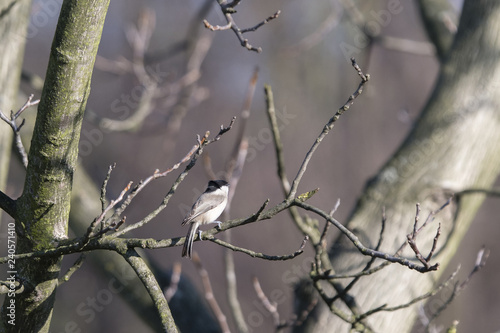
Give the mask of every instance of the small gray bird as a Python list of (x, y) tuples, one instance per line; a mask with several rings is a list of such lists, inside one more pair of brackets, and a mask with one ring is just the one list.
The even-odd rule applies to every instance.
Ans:
[(183, 221), (182, 224), (190, 223), (182, 253), (182, 257), (192, 257), (192, 249), (194, 240), (199, 226), (203, 224), (216, 223), (220, 225), (221, 222), (215, 220), (223, 213), (227, 203), (229, 186), (229, 184), (223, 180), (210, 180), (207, 189), (200, 196), (193, 205), (190, 212), (186, 216)]

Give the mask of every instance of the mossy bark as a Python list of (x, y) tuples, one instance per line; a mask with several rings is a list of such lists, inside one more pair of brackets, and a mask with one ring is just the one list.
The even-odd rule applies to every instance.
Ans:
[[(92, 72), (106, 14), (110, 0), (80, 0), (63, 2), (51, 50), (45, 83), (40, 102), (29, 157), (29, 161), (23, 194), (17, 201), (16, 224), (18, 235), (16, 253), (23, 253), (51, 247), (59, 241), (67, 237), (68, 223), (73, 176), (76, 166), (81, 125), (90, 87)], [(6, 332), (48, 332), (56, 290), (61, 258), (18, 261), (16, 268), (19, 277), (24, 283), (26, 291), (16, 296), (16, 326), (4, 323)]]

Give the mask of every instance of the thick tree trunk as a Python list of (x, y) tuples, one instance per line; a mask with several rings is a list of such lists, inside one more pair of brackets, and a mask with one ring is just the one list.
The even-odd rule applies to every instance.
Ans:
[[(366, 245), (375, 246), (379, 236), (382, 207), (386, 207), (387, 219), (382, 250), (392, 253), (406, 240), (406, 236), (412, 229), (415, 216), (415, 204), (419, 202), (423, 210), (420, 216), (421, 221), (427, 217), (428, 212), (441, 206), (451, 194), (470, 188), (490, 188), (496, 179), (500, 170), (500, 44), (500, 3), (496, 0), (466, 0), (455, 41), (442, 66), (435, 89), (414, 129), (396, 153), (367, 186), (348, 223), (348, 227), (356, 233)], [(406, 302), (430, 290), (443, 269), (433, 273), (422, 274), (394, 264), (373, 275), (362, 278), (350, 292), (362, 312), (382, 305), (395, 306)], [(428, 252), (437, 227), (437, 221), (442, 223), (442, 234), (438, 243), (438, 250), (433, 262), (439, 262), (443, 268), (453, 256), (484, 198), (481, 193), (455, 197), (453, 204), (440, 213), (427, 232), (419, 236), (418, 244), (424, 254)], [(405, 310), (381, 313), (370, 317), (366, 322), (377, 332), (409, 332), (416, 317), (416, 307)], [(337, 273), (362, 269), (366, 260), (341, 236), (331, 249), (332, 262)], [(325, 305), (320, 305), (297, 332), (347, 332), (349, 326), (330, 313)], [(411, 257), (411, 251), (405, 251), (406, 256)]]
[[(64, 1), (54, 39), (31, 146), (25, 184), (22, 196), (17, 200), (16, 225), (18, 236), (16, 253), (24, 253), (51, 247), (58, 241), (67, 238), (68, 222), (73, 176), (77, 161), (79, 136), (83, 115), (90, 90), (91, 76), (105, 18), (109, 0), (82, 0), (80, 1)], [(16, 318), (14, 326), (4, 320), (4, 332), (48, 332), (54, 303), (61, 258), (39, 259), (18, 261), (15, 269), (26, 290), (15, 297)], [(11, 300), (7, 296), (2, 312), (6, 312)]]

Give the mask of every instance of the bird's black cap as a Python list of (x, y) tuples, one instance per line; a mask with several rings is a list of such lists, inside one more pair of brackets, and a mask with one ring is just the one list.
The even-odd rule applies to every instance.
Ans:
[(210, 180), (208, 184), (208, 187), (212, 187), (219, 188), (226, 185), (229, 186), (228, 182), (224, 180)]

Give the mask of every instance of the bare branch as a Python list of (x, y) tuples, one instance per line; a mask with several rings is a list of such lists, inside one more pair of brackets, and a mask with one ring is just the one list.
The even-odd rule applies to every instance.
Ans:
[(266, 24), (270, 21), (277, 18), (281, 12), (279, 10), (275, 13), (259, 23), (252, 27), (244, 29), (240, 29), (232, 16), (236, 11), (234, 8), (241, 2), (239, 1), (232, 1), (230, 4), (225, 1), (218, 1), (221, 8), (222, 12), (226, 19), (227, 24), (222, 26), (216, 25), (215, 26), (211, 24), (205, 19), (203, 23), (206, 28), (212, 31), (216, 31), (227, 30), (231, 29), (236, 35), (242, 46), (251, 51), (259, 53), (263, 50), (259, 47), (255, 47), (250, 44), (248, 40), (243, 37), (243, 33), (254, 31)]
[(270, 16), (266, 19), (252, 27), (244, 29), (241, 29), (241, 33), (251, 32), (255, 31), (262, 26), (272, 20), (278, 18), (281, 12), (282, 11), (279, 10)]
[(232, 24), (230, 23), (227, 24), (222, 26), (218, 25), (212, 25), (206, 20), (203, 21), (203, 22), (206, 28), (212, 31), (221, 31), (228, 30), (231, 28)]
[(145, 262), (135, 250), (129, 248), (126, 252), (121, 254), (134, 270), (145, 287), (153, 302), (160, 318), (165, 332), (177, 333), (177, 329), (166, 299), (158, 283), (153, 274)]
[[(437, 246), (437, 242), (441, 233), (441, 226), (439, 223), (435, 237), (434, 236), (432, 247), (429, 253), (425, 258), (420, 252), (416, 244), (416, 238), (419, 232), (434, 220), (435, 215), (439, 213), (443, 209), (450, 204), (452, 198), (449, 198), (441, 207), (434, 211), (430, 212), (427, 218), (423, 224), (418, 229), (417, 227), (419, 219), (420, 211), (420, 205), (418, 202), (416, 205), (416, 209), (415, 220), (413, 229), (413, 233), (407, 235), (408, 243), (415, 254), (416, 258), (425, 266), (429, 268), (433, 267), (429, 263), (435, 251)], [(397, 253), (401, 253), (401, 248)]]
[(180, 262), (175, 262), (173, 266), (169, 287), (164, 291), (165, 297), (168, 303), (170, 301), (177, 291), (178, 289), (178, 285), (179, 283), (182, 270), (182, 266)]
[[(6, 263), (10, 259), (24, 259), (36, 257), (49, 257), (58, 256), (75, 253), (91, 251), (97, 249), (103, 249), (116, 251), (120, 251), (126, 248), (134, 248), (153, 249), (177, 246), (183, 245), (185, 237), (179, 237), (161, 240), (149, 239), (125, 238), (117, 238), (124, 232), (132, 229), (138, 228), (140, 223), (144, 224), (150, 221), (153, 217), (154, 211), (144, 219), (130, 226), (126, 229), (104, 237), (92, 237), (87, 243), (82, 246), (81, 238), (63, 241), (61, 241), (57, 247), (28, 253), (16, 254), (11, 257), (0, 257), (0, 264)], [(284, 210), (291, 207), (293, 203), (287, 202), (283, 202), (270, 209), (265, 210), (270, 200), (266, 200), (256, 213), (248, 217), (225, 222), (220, 228), (214, 228), (206, 231), (202, 234), (202, 238), (206, 239), (210, 239), (216, 242), (222, 242), (219, 240), (215, 240), (214, 235), (225, 230), (257, 221), (269, 219)], [(283, 260), (290, 259), (294, 256), (299, 255), (305, 245), (303, 243), (300, 249), (292, 255), (279, 257), (273, 256), (269, 256), (269, 258), (277, 258)], [(234, 249), (239, 249), (229, 244), (225, 244)], [(171, 188), (170, 192), (175, 192), (175, 188)], [(162, 208), (164, 206), (160, 206), (157, 210)], [(173, 185), (178, 184), (179, 181)]]
[(85, 254), (81, 254), (75, 262), (67, 271), (63, 276), (59, 277), (58, 282), (58, 284), (59, 286), (64, 283), (68, 281), (71, 277), (83, 264), (85, 258)]
[[(251, 107), (258, 77), (258, 68), (255, 69), (248, 85), (247, 91), (241, 112), (239, 126), (232, 154), (226, 164), (225, 177), (231, 185), (228, 195), (228, 201), (225, 209), (223, 213), (223, 220), (229, 220), (232, 201), (242, 174), (248, 151), (248, 141), (245, 135), (246, 128), (251, 112)], [(238, 296), (238, 292), (235, 269), (233, 252), (229, 249), (225, 249), (224, 254), (225, 274), (227, 285), (227, 297), (230, 307), (232, 317), (239, 333), (246, 333), (249, 331)], [(231, 243), (231, 231), (229, 229), (224, 233), (226, 242)]]
[[(108, 212), (122, 200), (123, 200), (124, 195), (129, 191), (132, 184), (132, 182), (129, 182), (127, 186), (123, 189), (118, 197), (110, 202), (108, 205), (102, 212), (98, 217), (96, 217), (87, 230), (86, 234), (83, 236), (82, 241), (82, 245), (84, 245), (88, 242), (90, 238), (94, 236), (95, 229), (97, 225), (100, 225), (102, 230), (104, 229), (102, 224), (103, 220)], [(105, 180), (104, 184), (106, 184), (108, 180)]]
[(15, 114), (11, 110), (10, 119), (0, 110), (0, 118), (8, 124), (12, 129), (14, 133), (15, 137), (16, 148), (22, 159), (23, 164), (26, 169), (28, 165), (28, 157), (19, 133), (25, 121), (23, 118), (21, 124), (17, 125), (16, 121), (19, 116), (29, 107), (37, 105), (41, 101), (39, 100), (31, 101), (35, 95), (31, 94), (26, 102)]
[(272, 315), (274, 323), (275, 326), (278, 327), (280, 323), (280, 316), (277, 309), (277, 305), (275, 302), (271, 302), (265, 294), (263, 290), (257, 277), (253, 277), (252, 281), (254, 289), (261, 303), (270, 314)]
[(219, 140), (223, 134), (230, 130), (234, 122), (235, 118), (234, 117), (228, 127), (221, 126), (221, 129), (215, 138), (211, 140), (208, 139), (210, 132), (206, 132), (202, 138), (198, 137), (198, 142), (182, 160), (171, 168), (162, 173), (156, 170), (153, 175), (148, 178), (133, 189), (122, 205), (110, 219), (112, 221), (117, 218), (130, 203), (133, 198), (150, 182), (155, 179), (166, 176), (167, 174), (176, 169), (183, 163), (190, 159), (191, 161), (177, 178), (160, 205), (143, 219), (114, 234), (115, 237), (117, 237), (142, 226), (150, 221), (155, 217), (167, 206), (168, 202), (175, 192), (177, 188), (195, 164), (200, 155), (202, 154), (204, 147)]
[(212, 234), (206, 237), (203, 232), (202, 238), (210, 241), (227, 248), (231, 250), (244, 253), (252, 257), (257, 258), (273, 261), (283, 261), (292, 259), (303, 253), (304, 248), (309, 238), (306, 235), (303, 240), (299, 249), (292, 253), (291, 254), (279, 256), (260, 253), (247, 249), (235, 246), (219, 239), (214, 238)]
[(380, 251), (368, 248), (362, 244), (358, 237), (343, 225), (325, 212), (315, 207), (303, 202), (295, 201), (294, 202), (295, 205), (304, 209), (311, 211), (328, 220), (329, 222), (334, 224), (343, 234), (347, 236), (356, 248), (364, 255), (379, 258), (393, 263), (397, 263), (420, 272), (422, 273), (430, 271), (437, 270), (439, 266), (439, 263), (428, 267), (426, 266), (420, 266), (412, 262), (405, 258), (399, 257), (398, 255), (394, 256)]
[(377, 312), (383, 311), (386, 312), (391, 312), (407, 308), (414, 304), (427, 299), (435, 295), (450, 284), (455, 278), (460, 268), (460, 265), (445, 281), (435, 288), (429, 292), (422, 295), (414, 298), (406, 303), (391, 307), (388, 307), (386, 304), (366, 312), (361, 316), (359, 318), (360, 320), (365, 318)]
[(195, 265), (202, 280), (203, 285), (205, 292), (205, 298), (209, 304), (217, 319), (223, 332), (228, 333), (230, 332), (229, 327), (227, 323), (226, 317), (218, 304), (213, 291), (208, 273), (206, 269), (204, 268), (198, 255), (195, 251), (192, 260)]
[[(233, 178), (232, 177), (233, 170), (237, 162), (240, 157), (242, 148), (242, 143), (245, 137), (245, 133), (248, 121), (251, 114), (251, 107), (255, 91), (258, 78), (258, 68), (255, 68), (251, 78), (250, 79), (247, 90), (243, 106), (240, 115), (239, 127), (238, 129), (237, 138), (235, 142), (233, 151), (229, 160), (226, 167), (227, 179)], [(234, 182), (230, 181), (231, 189), (233, 188), (233, 183)]]
[(466, 279), (466, 280), (461, 283), (457, 282), (454, 284), (452, 293), (446, 300), (431, 316), (428, 320), (427, 325), (427, 330), (431, 324), (453, 301), (468, 285), (475, 273), (481, 270), (484, 266), (489, 255), (489, 251), (483, 247), (478, 252), (475, 263), (473, 268)]
[(221, 137), (221, 136), (231, 129), (236, 119), (235, 115), (231, 120), (230, 124), (226, 127), (225, 128), (222, 124), (220, 127), (219, 133), (208, 143), (210, 143), (218, 141)]
[[(180, 161), (170, 168), (164, 171), (165, 172), (160, 172), (158, 169), (154, 171), (153, 175), (152, 175), (144, 180), (141, 180), (132, 190), (127, 196), (121, 205), (114, 213), (112, 217), (107, 220), (110, 221), (105, 224), (111, 224), (116, 221), (130, 204), (135, 197), (151, 182), (157, 178), (164, 177), (173, 171), (179, 168), (181, 164), (185, 163), (192, 158), (193, 154), (198, 151), (200, 145), (194, 145), (191, 149)], [(127, 230), (122, 230), (121, 234), (127, 232)]]
[(324, 127), (322, 131), (315, 141), (306, 155), (292, 183), (288, 196), (289, 199), (295, 197), (296, 192), (301, 179), (307, 168), (309, 162), (319, 145), (322, 141), (333, 128), (335, 123), (345, 111), (347, 111), (353, 103), (356, 98), (362, 93), (364, 86), (369, 80), (370, 77), (369, 74), (364, 74), (356, 62), (354, 58), (351, 58), (352, 65), (353, 67), (361, 78), (361, 81), (356, 90), (341, 107), (337, 110), (335, 114), (328, 122)]
[(283, 146), (280, 135), (279, 128), (277, 120), (275, 107), (274, 100), (274, 96), (270, 85), (264, 85), (266, 99), (267, 109), (266, 107), (268, 118), (270, 123), (273, 136), (275, 149), (277, 158), (278, 176), (280, 177), (282, 188), (285, 193), (290, 193), (290, 184), (286, 176), (285, 168), (285, 164), (283, 150)]
[(496, 188), (491, 189), (471, 188), (470, 189), (466, 189), (462, 191), (455, 193), (455, 196), (459, 197), (463, 195), (474, 194), (478, 193), (480, 194), (484, 194), (488, 196), (495, 197), (500, 197), (500, 189), (494, 189)]
[[(483, 247), (478, 251), (474, 266), (465, 281), (461, 283), (456, 282), (453, 287), (453, 290), (451, 294), (441, 306), (433, 313), (432, 313), (430, 318), (426, 318), (426, 328), (428, 332), (434, 320), (440, 316), (440, 315), (451, 303), (468, 285), (473, 275), (483, 268), (489, 255), (489, 251)], [(448, 283), (450, 279), (445, 282)], [(456, 271), (454, 274), (456, 275)]]
[(112, 170), (116, 167), (116, 162), (108, 167), (108, 171), (106, 176), (101, 187), (101, 193), (100, 197), (101, 205), (101, 211), (104, 212), (106, 208), (107, 202), (106, 198), (107, 184), (110, 178)]
[[(379, 265), (373, 268), (371, 268), (376, 258), (372, 257), (370, 260), (361, 271), (356, 273), (350, 274), (327, 274), (328, 272), (322, 275), (315, 274), (311, 274), (311, 278), (314, 280), (323, 279), (329, 280), (350, 278), (354, 278), (347, 287), (342, 290), (343, 294), (347, 293), (358, 280), (359, 277), (370, 275), (375, 273), (379, 271), (390, 264), (390, 262), (386, 261)], [(386, 224), (386, 220), (385, 207), (383, 207), (382, 213), (381, 228), (378, 242), (375, 248), (378, 252), (383, 241), (383, 236), (385, 229)], [(329, 225), (330, 223), (326, 224)]]

